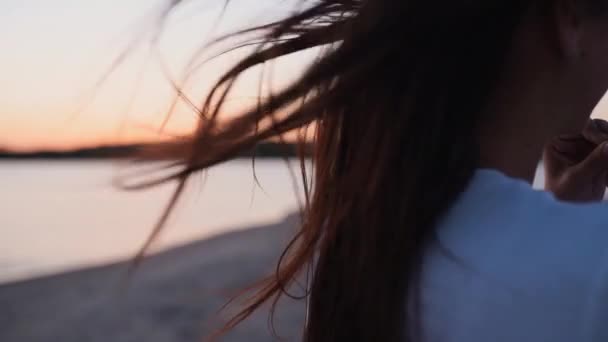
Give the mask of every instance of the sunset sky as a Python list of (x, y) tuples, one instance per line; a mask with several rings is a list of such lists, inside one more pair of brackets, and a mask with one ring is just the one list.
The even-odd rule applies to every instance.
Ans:
[[(0, 146), (16, 149), (60, 148), (103, 143), (127, 142), (160, 137), (158, 130), (175, 95), (156, 57), (158, 51), (168, 67), (170, 75), (176, 79), (180, 78), (187, 63), (201, 44), (223, 33), (281, 16), (294, 6), (292, 1), (252, 0), (232, 0), (220, 25), (212, 32), (224, 0), (191, 0), (171, 14), (155, 47), (150, 44), (160, 25), (159, 19), (169, 0), (3, 0), (0, 5)], [(208, 64), (196, 74), (185, 89), (193, 99), (198, 101), (220, 72), (236, 60), (243, 53), (233, 53)], [(195, 122), (195, 114), (185, 105), (180, 105), (163, 134), (181, 134), (189, 131)], [(257, 89), (257, 77), (250, 73), (238, 86), (231, 104), (237, 109), (250, 102)], [(286, 81), (304, 63), (300, 55), (286, 60), (275, 71), (276, 84)], [(96, 87), (116, 58), (135, 41), (140, 41), (130, 51), (126, 60)]]
[[(170, 76), (179, 79), (185, 66), (200, 45), (219, 34), (261, 23), (285, 14), (298, 0), (232, 0), (220, 25), (212, 32), (224, 0), (190, 0), (171, 15), (158, 40), (157, 48), (152, 48), (150, 43), (160, 24), (159, 19), (169, 0), (2, 0), (0, 6), (0, 148), (27, 149), (50, 148), (69, 148), (74, 146), (128, 142), (163, 137), (157, 132), (175, 94), (160, 66), (155, 51), (159, 52), (168, 67)], [(196, 74), (185, 89), (193, 100), (199, 101), (215, 78), (242, 54), (233, 53), (208, 64)], [(187, 133), (195, 124), (195, 114), (182, 104), (176, 111), (163, 134), (169, 135)], [(230, 103), (237, 109), (250, 102), (257, 89), (257, 73), (250, 73), (239, 85)], [(279, 85), (297, 73), (307, 60), (305, 54), (283, 60), (275, 70), (275, 84)], [(129, 53), (127, 59), (96, 87), (117, 57), (134, 41), (139, 41)], [(608, 106), (601, 105), (597, 113), (601, 115)]]

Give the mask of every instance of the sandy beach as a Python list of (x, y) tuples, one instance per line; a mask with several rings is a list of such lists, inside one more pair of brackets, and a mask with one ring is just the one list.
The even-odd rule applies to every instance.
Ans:
[[(232, 294), (273, 271), (279, 256), (297, 221), (296, 216), (290, 216), (275, 224), (236, 231), (179, 247), (148, 257), (130, 281), (128, 291), (121, 293), (119, 284), (124, 277), (129, 261), (13, 283), (0, 286), (0, 342), (86, 342), (133, 342), (137, 341), (156, 342), (184, 342), (198, 341), (218, 327), (218, 310)], [(304, 303), (287, 299), (279, 304), (275, 324), (279, 336), (289, 341), (298, 340), (304, 314)], [(267, 308), (252, 317), (237, 329), (224, 337), (221, 341), (270, 341), (272, 337), (267, 325), (268, 313)]]

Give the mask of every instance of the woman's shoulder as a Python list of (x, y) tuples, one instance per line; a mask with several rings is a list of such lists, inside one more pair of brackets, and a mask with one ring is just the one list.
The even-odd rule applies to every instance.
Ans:
[(476, 319), (492, 319), (497, 311), (506, 316), (505, 310), (512, 309), (512, 320), (520, 319), (523, 326), (532, 321), (544, 321), (558, 329), (563, 322), (583, 325), (575, 328), (583, 333), (587, 341), (608, 341), (608, 326), (604, 325), (608, 317), (608, 203), (580, 204), (559, 201), (550, 193), (533, 189), (529, 184), (491, 172), (484, 172), (477, 175), (440, 223), (436, 241), (429, 250), (425, 280), (435, 298), (445, 279), (450, 279), (450, 295), (443, 298), (450, 303), (454, 293), (462, 290), (461, 298), (469, 298), (492, 298), (486, 302), (477, 302), (478, 306), (490, 313)]
[(554, 235), (564, 234), (574, 240), (579, 239), (586, 240), (590, 243), (595, 242), (608, 247), (608, 202), (586, 203), (579, 203), (562, 201), (554, 197), (551, 193), (545, 191), (533, 190), (526, 193), (522, 192), (514, 198), (518, 200), (517, 209), (520, 219), (529, 221), (532, 226), (536, 226), (539, 233)]
[(462, 203), (455, 205), (469, 211), (476, 211), (481, 216), (487, 216), (488, 219), (501, 221), (506, 224), (513, 223), (521, 227), (535, 227), (539, 230), (549, 229), (556, 233), (556, 229), (562, 227), (570, 234), (572, 227), (595, 229), (600, 229), (600, 233), (608, 234), (608, 202), (590, 203), (577, 203), (561, 201), (556, 198), (549, 192), (532, 188), (528, 183), (507, 177), (500, 173), (495, 171), (482, 170), (477, 172), (473, 180), (463, 196)]
[(486, 256), (511, 259), (532, 260), (549, 264), (556, 262), (573, 266), (577, 264), (585, 264), (584, 268), (593, 269), (600, 260), (608, 259), (608, 203), (582, 204), (559, 201), (550, 193), (533, 189), (530, 185), (494, 172), (484, 172), (477, 175), (468, 188), (445, 217), (439, 228), (439, 235), (445, 244), (450, 245), (475, 259)]
[[(539, 191), (520, 195), (521, 205), (518, 211), (519, 215), (507, 236), (511, 239), (511, 259), (506, 253), (494, 260), (503, 260), (503, 265), (510, 265), (504, 274), (511, 283), (539, 297), (539, 301), (545, 300), (560, 309), (571, 310), (579, 315), (585, 340), (594, 341), (604, 341), (608, 339), (608, 326), (604, 323), (608, 318), (608, 203), (571, 203), (558, 200), (550, 193)], [(489, 271), (491, 265), (487, 264)]]

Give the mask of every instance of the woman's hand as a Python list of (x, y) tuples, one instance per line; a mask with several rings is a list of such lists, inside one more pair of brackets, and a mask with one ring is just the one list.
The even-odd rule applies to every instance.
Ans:
[(599, 119), (589, 120), (582, 132), (578, 135), (562, 136), (555, 138), (545, 146), (543, 156), (545, 171), (545, 189), (554, 193), (557, 198), (567, 201), (582, 202), (602, 201), (608, 182), (608, 122)]

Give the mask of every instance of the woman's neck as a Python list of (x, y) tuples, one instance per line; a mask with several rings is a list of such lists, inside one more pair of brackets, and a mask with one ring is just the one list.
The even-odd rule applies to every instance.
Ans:
[(545, 145), (551, 139), (557, 135), (565, 133), (563, 128), (576, 129), (577, 123), (567, 122), (572, 120), (572, 112), (577, 110), (572, 102), (567, 100), (570, 94), (561, 74), (556, 70), (561, 70), (563, 61), (554, 58), (539, 42), (543, 42), (545, 38), (539, 28), (528, 27), (520, 30), (514, 39), (514, 48), (506, 58), (505, 67), (490, 98), (481, 114), (482, 121), (478, 127), (480, 167), (496, 169), (509, 176), (532, 183)]
[(480, 162), (479, 166), (483, 168), (489, 168), (498, 170), (510, 177), (524, 180), (531, 184), (533, 181), (539, 161), (542, 155), (542, 151), (545, 141), (545, 137), (520, 134), (523, 132), (510, 132), (506, 130), (487, 129), (480, 133)]
[(570, 111), (567, 104), (559, 104), (559, 97), (552, 87), (538, 78), (516, 86), (498, 88), (482, 115), (484, 121), (480, 123), (478, 134), (480, 146), (480, 167), (496, 169), (511, 177), (520, 179), (532, 183), (546, 143), (556, 136), (565, 133), (564, 127), (580, 132), (577, 127), (578, 123), (570, 122), (564, 122), (564, 118), (571, 118)]

